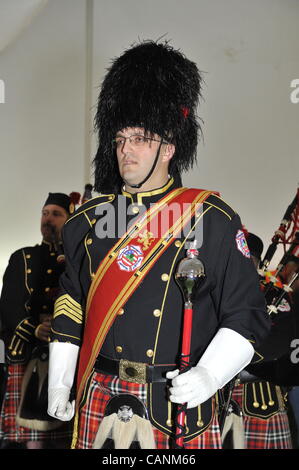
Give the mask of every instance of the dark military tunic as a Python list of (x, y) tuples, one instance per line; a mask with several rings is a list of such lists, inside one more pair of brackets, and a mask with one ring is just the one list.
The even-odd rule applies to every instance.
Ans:
[(55, 299), (58, 293), (59, 278), (64, 269), (64, 263), (57, 263), (58, 254), (52, 244), (43, 241), (42, 244), (18, 250), (11, 255), (8, 266), (3, 277), (3, 287), (0, 302), (0, 313), (2, 328), (2, 335), (5, 339), (7, 353), (10, 363), (26, 363), (34, 346), (41, 343), (34, 335), (35, 328), (42, 322), (45, 316), (52, 315)]
[[(6, 390), (4, 401), (0, 414), (0, 436), (5, 440), (21, 442), (35, 440), (63, 438), (69, 436), (70, 432), (66, 427), (57, 431), (47, 430), (45, 423), (52, 420), (47, 414), (47, 382), (44, 378), (47, 372), (48, 344), (38, 339), (35, 335), (35, 329), (46, 317), (51, 318), (53, 313), (54, 302), (58, 294), (59, 278), (64, 269), (64, 263), (57, 263), (58, 253), (50, 243), (44, 241), (39, 245), (20, 249), (12, 254), (3, 278), (3, 287), (0, 302), (1, 336), (5, 340), (7, 377)], [(32, 358), (39, 360), (45, 365), (42, 382), (43, 386), (39, 389), (35, 377), (41, 380), (39, 373), (34, 370), (32, 377), (28, 376), (28, 382), (27, 391), (24, 396), (21, 414), (21, 426), (16, 419), (16, 414), (20, 413), (21, 389), (27, 366)], [(41, 420), (43, 430), (39, 430), (31, 424), (36, 420)]]
[[(256, 347), (269, 330), (264, 298), (259, 289), (257, 274), (249, 255), (236, 238), (242, 228), (239, 216), (219, 197), (211, 194), (191, 223), (191, 229), (199, 228), (196, 233), (200, 258), (205, 266), (206, 280), (196, 296), (194, 307), (191, 362), (196, 364), (220, 327), (232, 329), (246, 338)], [(166, 185), (159, 189), (134, 195), (124, 192), (120, 195), (103, 195), (87, 202), (69, 219), (64, 228), (63, 236), (66, 259), (66, 271), (61, 278), (61, 298), (53, 324), (53, 340), (73, 343), (80, 346), (83, 340), (85, 307), (88, 293), (94, 274), (102, 260), (124, 232), (123, 221), (130, 222), (142, 212), (142, 204), (147, 209), (176, 187), (171, 179)], [(185, 256), (189, 233), (183, 233), (162, 255), (120, 311), (103, 344), (100, 354), (113, 359), (123, 359), (150, 364), (177, 364), (180, 352), (183, 311), (183, 298), (174, 278), (178, 262)], [(162, 432), (169, 432), (164, 428), (167, 417), (160, 415), (161, 401), (147, 397), (151, 407), (151, 419)], [(159, 389), (161, 395), (166, 384), (158, 384), (150, 389)], [(105, 230), (109, 236), (104, 237)]]

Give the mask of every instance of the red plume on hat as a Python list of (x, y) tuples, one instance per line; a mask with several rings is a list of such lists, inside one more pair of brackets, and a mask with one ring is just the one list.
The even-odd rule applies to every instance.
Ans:
[(71, 192), (69, 195), (71, 201), (69, 201), (75, 205), (79, 204), (80, 198), (81, 198), (81, 194), (78, 192)]
[(81, 197), (81, 194), (77, 192), (71, 192), (69, 195), (70, 200), (69, 209), (69, 213), (72, 214), (75, 210), (75, 206), (80, 203), (79, 202)]
[(247, 240), (249, 233), (246, 227), (244, 227), (246, 226), (242, 224), (242, 228), (244, 235)]

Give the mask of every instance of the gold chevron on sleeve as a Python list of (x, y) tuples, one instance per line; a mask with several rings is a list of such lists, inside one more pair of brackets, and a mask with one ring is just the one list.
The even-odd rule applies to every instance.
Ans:
[(83, 311), (81, 305), (77, 302), (68, 294), (64, 294), (57, 299), (55, 303), (54, 310), (54, 319), (61, 315), (65, 315), (73, 321), (78, 324), (83, 324)]

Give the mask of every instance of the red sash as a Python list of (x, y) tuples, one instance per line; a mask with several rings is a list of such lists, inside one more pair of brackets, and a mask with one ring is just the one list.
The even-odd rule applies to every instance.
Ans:
[[(86, 315), (83, 343), (80, 351), (80, 355), (77, 384), (77, 407), (79, 406), (86, 382), (93, 369), (95, 361), (100, 351), (107, 334), (119, 311), (132, 295), (142, 280), (167, 248), (175, 241), (176, 237), (191, 219), (198, 208), (213, 192), (204, 190), (180, 188), (172, 191), (155, 204), (142, 216), (137, 221), (112, 248), (100, 264), (91, 284), (87, 298)], [(157, 237), (151, 237), (151, 227), (163, 225), (163, 219), (169, 216), (169, 204), (177, 203), (180, 210), (176, 214), (174, 210), (171, 226)]]

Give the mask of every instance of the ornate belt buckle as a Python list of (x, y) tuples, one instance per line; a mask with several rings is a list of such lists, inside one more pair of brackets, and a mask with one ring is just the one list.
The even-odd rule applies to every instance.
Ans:
[(144, 363), (133, 362), (131, 361), (121, 359), (120, 361), (119, 368), (119, 378), (122, 380), (130, 382), (142, 384), (146, 384), (147, 383), (146, 378), (146, 364)]

